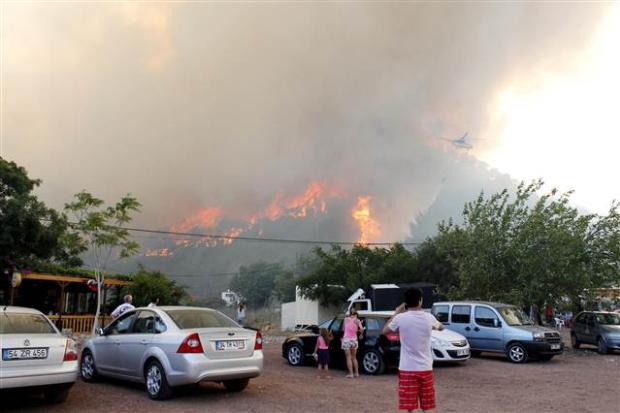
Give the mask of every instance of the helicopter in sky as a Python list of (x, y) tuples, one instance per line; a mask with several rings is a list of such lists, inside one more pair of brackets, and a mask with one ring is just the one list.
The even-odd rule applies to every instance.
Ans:
[(463, 149), (468, 150), (473, 148), (472, 144), (471, 144), (467, 138), (468, 133), (466, 132), (465, 134), (458, 138), (452, 139), (440, 138), (443, 140), (450, 142), (454, 146), (460, 149)]

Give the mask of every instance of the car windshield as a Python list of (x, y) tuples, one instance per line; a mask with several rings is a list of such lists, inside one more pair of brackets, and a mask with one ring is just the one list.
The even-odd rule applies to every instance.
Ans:
[(2, 313), (0, 316), (0, 334), (56, 334), (55, 330), (45, 317), (35, 314), (26, 314)]
[(620, 315), (618, 314), (596, 314), (596, 319), (599, 324), (604, 325), (620, 325)]
[(215, 310), (189, 309), (180, 309), (178, 310), (167, 310), (166, 312), (180, 329), (186, 329), (203, 328), (230, 327), (234, 328), (239, 326), (237, 323), (223, 314)]
[(496, 309), (501, 315), (508, 325), (512, 326), (529, 325), (533, 324), (530, 319), (526, 316), (524, 312), (516, 307), (508, 306), (503, 306)]

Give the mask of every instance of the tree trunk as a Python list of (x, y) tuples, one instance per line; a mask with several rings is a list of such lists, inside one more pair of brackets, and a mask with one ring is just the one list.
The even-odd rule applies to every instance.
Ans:
[(96, 271), (97, 290), (96, 311), (92, 330), (91, 335), (95, 336), (97, 327), (99, 327), (99, 321), (101, 306), (101, 302), (103, 279), (103, 274)]

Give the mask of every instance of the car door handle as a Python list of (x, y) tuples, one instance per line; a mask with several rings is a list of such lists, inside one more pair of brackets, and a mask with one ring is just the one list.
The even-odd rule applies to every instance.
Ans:
[(116, 345), (120, 345), (120, 340), (114, 340), (114, 344)]
[(475, 327), (474, 330), (476, 332), (480, 331), (481, 330), (477, 327)]
[(466, 326), (464, 330), (467, 331), (471, 331), (471, 328), (468, 326), (467, 328)]
[(140, 343), (144, 345), (147, 345), (148, 343), (149, 342), (145, 339), (141, 339), (143, 340), (140, 340)]

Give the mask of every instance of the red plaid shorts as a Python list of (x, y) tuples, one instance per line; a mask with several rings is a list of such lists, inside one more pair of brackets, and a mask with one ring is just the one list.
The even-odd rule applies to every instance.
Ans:
[(415, 410), (420, 408), (423, 410), (431, 410), (436, 407), (433, 377), (432, 369), (427, 371), (399, 371), (399, 410)]

